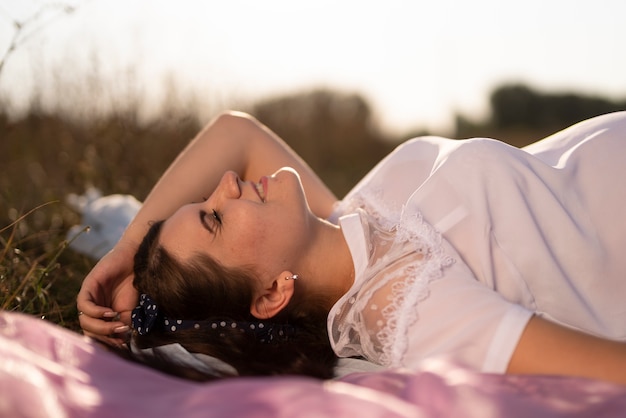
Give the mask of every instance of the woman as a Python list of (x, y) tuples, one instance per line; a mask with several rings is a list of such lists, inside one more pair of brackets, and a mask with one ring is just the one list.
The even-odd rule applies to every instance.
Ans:
[[(339, 357), (358, 356), (387, 367), (413, 367), (426, 357), (445, 355), (484, 372), (556, 374), (597, 378), (626, 384), (626, 279), (626, 261), (619, 251), (626, 247), (626, 226), (621, 209), (626, 203), (626, 184), (621, 157), (626, 150), (626, 112), (593, 118), (521, 150), (493, 140), (480, 139), (456, 141), (430, 137), (408, 141), (382, 161), (340, 203), (307, 166), (279, 138), (249, 116), (233, 113), (217, 117), (185, 150), (162, 177), (114, 250), (102, 259), (86, 279), (77, 300), (84, 332), (116, 344), (126, 331), (140, 291), (143, 303), (135, 310), (136, 348), (151, 358), (186, 356), (191, 352), (204, 354), (180, 361), (188, 365), (196, 359), (225, 371), (214, 374), (253, 374), (240, 365), (248, 359), (226, 358), (225, 349), (198, 347), (180, 333), (200, 329), (219, 337), (223, 308), (234, 305), (226, 315), (240, 335), (265, 339), (243, 328), (263, 323), (293, 334), (293, 338), (275, 339), (268, 346), (298, 343), (298, 334), (313, 347), (319, 347), (319, 313), (327, 314), (330, 343)], [(189, 310), (186, 302), (202, 288), (199, 278), (183, 285), (187, 293), (172, 289), (172, 283), (183, 283), (194, 269), (202, 276), (215, 265), (208, 305), (214, 306), (220, 295), (238, 293), (224, 290), (225, 277), (239, 277), (239, 296), (212, 313), (210, 308)], [(285, 372), (300, 371), (292, 366), (315, 357), (307, 353), (284, 368)], [(146, 331), (144, 321), (154, 321), (159, 331)], [(171, 321), (179, 321), (185, 330), (168, 330)], [(154, 221), (166, 219), (151, 229), (140, 249), (140, 243)], [(158, 352), (160, 343), (175, 349)], [(137, 251), (136, 270), (133, 275), (133, 256)]]

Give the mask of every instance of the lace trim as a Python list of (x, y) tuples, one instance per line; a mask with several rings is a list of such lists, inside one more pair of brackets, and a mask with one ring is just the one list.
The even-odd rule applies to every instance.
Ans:
[[(408, 347), (408, 329), (419, 319), (417, 305), (429, 295), (429, 283), (443, 276), (443, 269), (453, 263), (454, 259), (445, 253), (441, 243), (442, 237), (431, 225), (424, 221), (420, 212), (414, 207), (386, 204), (382, 190), (371, 190), (356, 194), (338, 205), (337, 210), (346, 213), (362, 209), (366, 211), (370, 230), (370, 261), (365, 273), (367, 276), (359, 288), (353, 290), (347, 304), (341, 307), (345, 322), (337, 324), (339, 335), (337, 348), (350, 345), (354, 348), (355, 341), (349, 341), (353, 330), (358, 336), (361, 354), (369, 359), (385, 366), (400, 366)], [(380, 301), (380, 294), (385, 295), (386, 304), (380, 309), (372, 300)], [(358, 321), (365, 322), (365, 326), (359, 326)]]

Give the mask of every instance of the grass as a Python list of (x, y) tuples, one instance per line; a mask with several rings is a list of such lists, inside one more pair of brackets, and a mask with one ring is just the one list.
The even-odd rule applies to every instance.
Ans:
[(0, 243), (2, 247), (0, 254), (0, 309), (8, 311), (17, 311), (37, 316), (74, 330), (79, 329), (74, 301), (80, 282), (77, 274), (80, 269), (80, 275), (91, 267), (91, 262), (85, 259), (81, 261), (67, 258), (73, 256), (65, 251), (69, 243), (59, 233), (52, 230), (23, 234), (24, 225), (35, 212), (44, 208), (44, 204), (20, 216), (13, 222), (0, 230)]
[(0, 309), (21, 312), (37, 316), (73, 330), (79, 330), (75, 300), (82, 280), (96, 262), (69, 249), (65, 236), (70, 227), (80, 223), (80, 215), (64, 201), (69, 193), (82, 194), (88, 186), (96, 186), (104, 193), (127, 193), (142, 198), (170, 161), (194, 133), (197, 127), (186, 127), (185, 123), (170, 124), (166, 130), (161, 126), (146, 128), (139, 127), (119, 117), (82, 124), (54, 115), (32, 114), (21, 120), (12, 122), (0, 116)]

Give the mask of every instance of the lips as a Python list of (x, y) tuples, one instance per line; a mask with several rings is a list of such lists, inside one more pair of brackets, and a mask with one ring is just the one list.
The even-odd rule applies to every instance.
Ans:
[(262, 177), (258, 183), (252, 183), (253, 188), (260, 199), (263, 203), (266, 201), (267, 189), (267, 177)]
[(268, 181), (268, 177), (264, 176), (260, 179), (261, 188), (262, 186), (262, 191), (261, 196), (262, 194), (262, 199), (265, 203), (266, 197), (267, 199)]

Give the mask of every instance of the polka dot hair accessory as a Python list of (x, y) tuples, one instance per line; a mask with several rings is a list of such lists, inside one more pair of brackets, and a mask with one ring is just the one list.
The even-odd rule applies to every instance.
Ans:
[(139, 306), (134, 309), (131, 316), (132, 326), (139, 335), (146, 335), (153, 331), (175, 332), (185, 330), (194, 329), (213, 330), (221, 336), (232, 330), (236, 330), (252, 335), (261, 343), (273, 343), (287, 341), (296, 335), (296, 328), (289, 324), (282, 324), (265, 321), (236, 321), (226, 318), (216, 318), (208, 320), (171, 319), (160, 313), (157, 304), (146, 294), (141, 294)]
[(132, 327), (141, 335), (147, 335), (156, 324), (159, 316), (158, 308), (155, 302), (146, 294), (141, 294), (140, 297), (139, 306), (133, 309), (131, 316)]

